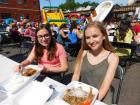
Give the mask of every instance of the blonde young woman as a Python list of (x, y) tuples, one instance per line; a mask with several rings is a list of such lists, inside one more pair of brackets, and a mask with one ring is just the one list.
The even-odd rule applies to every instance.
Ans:
[(103, 25), (103, 24), (97, 21), (96, 21), (89, 23), (86, 27), (84, 33), (82, 46), (78, 55), (76, 59), (76, 62), (74, 66), (74, 73), (72, 79), (72, 81), (80, 81), (95, 87), (99, 89), (99, 91), (98, 100), (102, 101), (108, 104), (112, 104), (112, 94), (110, 89), (112, 81), (114, 77), (116, 69), (118, 65), (119, 59), (117, 55), (115, 55), (114, 50), (110, 43), (109, 42), (106, 30)]

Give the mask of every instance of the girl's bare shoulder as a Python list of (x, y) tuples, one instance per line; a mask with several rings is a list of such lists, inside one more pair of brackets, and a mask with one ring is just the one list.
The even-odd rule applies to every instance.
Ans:
[(114, 61), (118, 62), (119, 61), (119, 57), (114, 53), (113, 52), (109, 55), (108, 60), (108, 62), (116, 62)]

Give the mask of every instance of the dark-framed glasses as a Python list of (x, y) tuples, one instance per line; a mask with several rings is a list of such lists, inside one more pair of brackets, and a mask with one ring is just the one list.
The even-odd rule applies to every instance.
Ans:
[(46, 35), (38, 35), (37, 38), (42, 40), (43, 38), (47, 39), (51, 37), (50, 36), (49, 34), (44, 34)]

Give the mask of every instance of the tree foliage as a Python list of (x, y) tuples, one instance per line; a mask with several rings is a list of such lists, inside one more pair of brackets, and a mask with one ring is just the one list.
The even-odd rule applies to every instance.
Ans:
[(80, 7), (84, 7), (91, 6), (95, 7), (99, 4), (95, 2), (89, 2), (89, 1), (81, 3), (77, 2), (75, 4), (74, 0), (73, 2), (67, 2), (63, 4), (59, 5), (60, 8), (65, 11), (66, 10), (75, 10)]

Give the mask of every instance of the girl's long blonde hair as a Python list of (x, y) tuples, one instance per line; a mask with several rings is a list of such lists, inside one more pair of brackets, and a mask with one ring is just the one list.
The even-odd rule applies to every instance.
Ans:
[(83, 57), (84, 53), (83, 55), (84, 51), (85, 51), (90, 49), (87, 44), (85, 38), (85, 32), (87, 28), (95, 27), (98, 28), (105, 37), (104, 41), (103, 39), (103, 44), (102, 44), (104, 49), (110, 51), (110, 52), (114, 52), (114, 48), (113, 47), (109, 41), (106, 29), (104, 26), (104, 24), (102, 24), (102, 23), (98, 21), (93, 21), (95, 22), (92, 22), (88, 24), (87, 25), (85, 28), (83, 37), (82, 42), (81, 48), (76, 59), (74, 67), (74, 70), (78, 70), (76, 69), (80, 70), (81, 69), (81, 65), (83, 60), (84, 55)]

